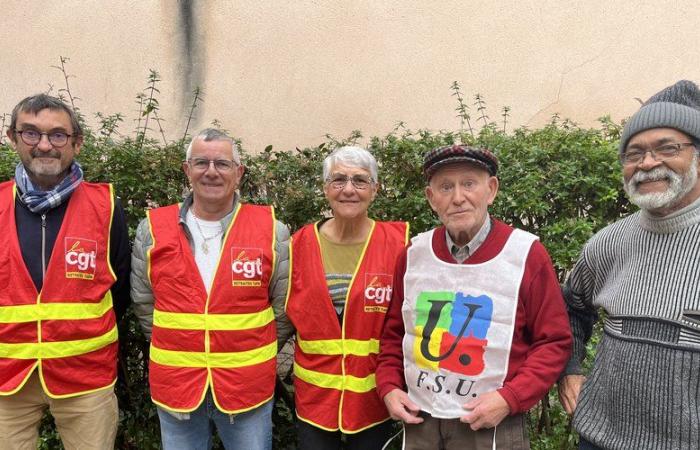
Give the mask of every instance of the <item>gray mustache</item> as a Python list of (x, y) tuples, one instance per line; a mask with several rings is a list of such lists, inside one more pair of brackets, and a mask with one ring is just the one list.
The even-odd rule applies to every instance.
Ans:
[(651, 181), (658, 181), (667, 179), (671, 179), (674, 174), (670, 170), (658, 167), (647, 172), (639, 171), (633, 175), (632, 180), (635, 183)]
[(34, 150), (36, 151), (31, 151), (31, 156), (35, 158), (38, 157), (49, 158), (60, 159), (61, 154), (57, 151), (42, 152), (38, 151)]

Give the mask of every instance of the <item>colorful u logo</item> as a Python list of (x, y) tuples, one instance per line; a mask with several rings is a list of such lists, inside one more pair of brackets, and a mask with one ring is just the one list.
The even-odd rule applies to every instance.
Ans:
[(477, 297), (451, 292), (443, 291), (439, 292), (424, 292), (418, 297), (416, 305), (417, 313), (416, 327), (414, 331), (416, 338), (414, 354), (418, 366), (436, 371), (440, 368), (467, 375), (475, 375), (482, 372), (484, 365), (483, 356), (487, 342), (486, 336), (491, 323), (493, 308), (492, 300), (488, 296), (482, 295)]

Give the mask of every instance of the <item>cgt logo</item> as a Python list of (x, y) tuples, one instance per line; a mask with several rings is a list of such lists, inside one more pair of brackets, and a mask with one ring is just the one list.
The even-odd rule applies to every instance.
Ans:
[(365, 274), (364, 305), (364, 312), (386, 312), (391, 298), (392, 288), (392, 276), (387, 274), (371, 274)]
[(93, 280), (95, 276), (96, 266), (97, 242), (89, 239), (66, 237), (64, 241), (65, 256), (64, 257), (66, 269), (65, 274), (66, 278), (75, 278), (80, 279)]
[(259, 248), (249, 248), (233, 247), (231, 250), (231, 260), (232, 286), (260, 287), (262, 283), (262, 267), (263, 251)]

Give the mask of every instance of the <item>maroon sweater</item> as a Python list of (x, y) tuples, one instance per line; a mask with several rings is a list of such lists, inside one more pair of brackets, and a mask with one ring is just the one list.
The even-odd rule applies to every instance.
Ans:
[[(519, 293), (515, 325), (507, 375), (503, 387), (498, 391), (509, 405), (511, 414), (517, 414), (529, 410), (543, 397), (558, 378), (570, 357), (572, 341), (568, 318), (557, 278), (547, 251), (539, 241), (534, 241), (528, 256)], [(406, 391), (404, 375), (402, 343), (405, 331), (401, 309), (404, 298), (403, 278), (406, 270), (407, 254), (405, 249), (398, 258), (394, 276), (392, 300), (385, 319), (376, 373), (377, 389), (381, 398), (396, 388)], [(494, 219), (491, 230), (485, 241), (463, 264), (483, 263), (495, 257), (503, 248), (514, 228)], [(447, 247), (444, 227), (439, 227), (434, 234), (432, 245), (436, 256), (446, 262), (457, 263)]]

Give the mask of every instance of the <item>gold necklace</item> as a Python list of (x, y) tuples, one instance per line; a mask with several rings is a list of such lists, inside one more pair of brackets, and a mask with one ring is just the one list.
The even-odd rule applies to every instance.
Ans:
[(200, 247), (205, 255), (207, 255), (209, 251), (209, 245), (206, 243), (209, 241), (220, 235), (223, 231), (223, 227), (214, 235), (208, 237), (204, 234), (198, 219), (194, 213), (192, 215), (195, 221), (198, 230), (203, 240)]

